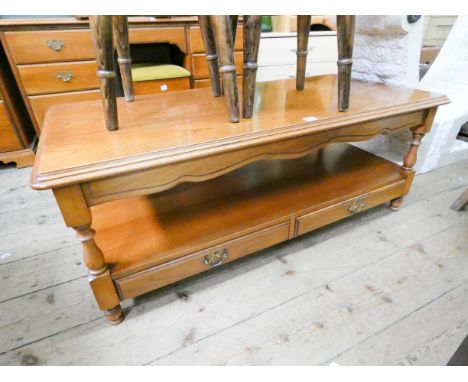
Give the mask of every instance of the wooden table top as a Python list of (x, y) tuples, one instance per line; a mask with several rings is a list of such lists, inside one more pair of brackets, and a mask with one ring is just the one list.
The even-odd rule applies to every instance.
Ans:
[(350, 109), (346, 112), (337, 112), (337, 80), (335, 74), (307, 78), (305, 90), (301, 92), (295, 91), (295, 79), (257, 83), (254, 115), (253, 119), (243, 119), (238, 123), (228, 122), (224, 97), (213, 97), (209, 88), (197, 89), (135, 97), (135, 102), (127, 103), (122, 99), (118, 99), (119, 131), (106, 131), (101, 101), (91, 101), (53, 106), (46, 115), (31, 180), (32, 187), (36, 189), (58, 188), (62, 186), (156, 167), (252, 146), (333, 129), (339, 127), (429, 108), (450, 102), (447, 97), (430, 92), (357, 81), (352, 81)]

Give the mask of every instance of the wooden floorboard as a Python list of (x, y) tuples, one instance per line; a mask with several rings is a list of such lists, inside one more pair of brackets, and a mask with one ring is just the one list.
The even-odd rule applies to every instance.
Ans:
[(468, 184), (468, 162), (464, 161), (417, 177), (412, 191), (399, 212), (394, 213), (382, 206), (181, 283), (127, 302), (128, 318), (121, 326), (108, 327), (97, 308), (88, 286), (79, 248), (72, 231), (65, 227), (50, 192), (34, 192), (27, 187), (31, 169), (0, 168), (0, 365), (33, 364), (63, 365), (104, 364), (330, 364), (395, 364), (442, 365), (446, 363), (468, 332), (467, 307), (462, 303), (468, 288), (467, 212), (454, 212), (448, 208)]

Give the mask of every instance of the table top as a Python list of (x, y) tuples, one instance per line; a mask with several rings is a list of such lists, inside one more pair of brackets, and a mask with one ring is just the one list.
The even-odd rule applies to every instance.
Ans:
[(54, 188), (184, 161), (270, 142), (331, 130), (339, 127), (429, 108), (450, 102), (445, 96), (429, 92), (368, 82), (352, 81), (350, 107), (347, 112), (337, 112), (337, 79), (334, 74), (307, 78), (304, 91), (296, 91), (294, 79), (258, 83), (256, 88), (254, 118), (242, 120), (238, 123), (229, 123), (224, 97), (213, 97), (209, 88), (141, 96), (137, 96), (135, 101), (127, 103), (122, 99), (118, 99), (119, 131), (109, 131), (105, 129), (103, 108), (100, 101), (90, 101), (52, 106), (46, 114), (30, 185), (36, 189)]

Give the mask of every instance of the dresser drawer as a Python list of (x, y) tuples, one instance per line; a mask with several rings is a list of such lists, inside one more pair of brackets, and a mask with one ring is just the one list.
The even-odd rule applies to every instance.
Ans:
[(5, 106), (4, 101), (0, 100), (0, 151), (10, 151), (22, 149), (21, 144), (9, 120)]
[(26, 64), (65, 61), (87, 60), (96, 58), (89, 30), (71, 30), (67, 31), (53, 30), (46, 31), (25, 31), (5, 32), (5, 38), (12, 56), (16, 64)]
[[(190, 28), (190, 32), (191, 50), (192, 53), (204, 53), (205, 49), (201, 33), (200, 26), (195, 26)], [(239, 50), (239, 51), (243, 50), (243, 30), (242, 26), (238, 26), (237, 28), (235, 44), (235, 50)]]
[(190, 89), (190, 77), (186, 77), (182, 78), (177, 78), (157, 80), (146, 81), (136, 82), (133, 83), (135, 95), (153, 94), (157, 93), (173, 91)]
[[(200, 79), (209, 78), (209, 74), (208, 65), (205, 54), (197, 54), (192, 56), (192, 67), (193, 75), (194, 79)], [(234, 56), (236, 67), (236, 75), (242, 74), (243, 70), (243, 52), (234, 52)]]
[[(295, 78), (297, 67), (295, 63), (291, 65), (284, 65), (259, 67), (257, 73), (257, 82), (261, 82), (282, 79)], [(328, 62), (307, 62), (306, 67), (306, 71), (305, 76), (307, 77), (328, 74), (337, 74), (337, 66), (335, 61), (330, 61)]]
[(78, 62), (30, 65), (18, 66), (18, 70), (24, 87), (28, 95), (64, 92), (98, 88), (99, 82), (97, 75), (97, 66), (95, 61), (88, 61), (86, 62)]
[[(296, 64), (297, 60), (296, 52), (297, 50), (297, 36), (291, 37), (261, 38), (260, 42), (258, 62), (259, 66), (279, 65), (292, 64)], [(336, 35), (329, 36), (309, 36), (307, 63), (308, 62), (333, 61), (337, 61), (337, 41)]]
[(42, 128), (43, 120), (48, 109), (52, 106), (59, 104), (69, 103), (92, 100), (100, 98), (100, 90), (91, 90), (89, 91), (84, 91), (65, 93), (51, 94), (34, 96), (30, 96), (29, 99), (35, 117), (38, 124), (40, 128)]
[(181, 258), (117, 280), (115, 282), (123, 299), (127, 299), (146, 292), (172, 283), (179, 280), (202, 272), (221, 264), (226, 263), (287, 240), (289, 236), (289, 222), (285, 222), (216, 246)]
[(398, 182), (371, 192), (363, 196), (357, 197), (320, 210), (303, 215), (296, 219), (295, 232), (295, 236), (298, 236), (349, 216), (403, 195), (406, 180), (402, 180)]

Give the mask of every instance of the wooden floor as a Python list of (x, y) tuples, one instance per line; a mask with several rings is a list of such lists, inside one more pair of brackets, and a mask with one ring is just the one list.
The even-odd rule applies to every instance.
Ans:
[(392, 212), (383, 206), (191, 279), (126, 303), (127, 319), (118, 327), (109, 326), (96, 306), (87, 282), (86, 270), (82, 263), (81, 250), (71, 230), (65, 227), (51, 193), (31, 191), (27, 184), (31, 170), (2, 167), (0, 173), (0, 365), (34, 364), (43, 365), (180, 365), (184, 364), (221, 365), (326, 365), (330, 364), (393, 365), (445, 365), (468, 332), (468, 212), (454, 212), (449, 207), (468, 185), (468, 162), (464, 161), (417, 177), (412, 192), (399, 212)]

